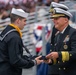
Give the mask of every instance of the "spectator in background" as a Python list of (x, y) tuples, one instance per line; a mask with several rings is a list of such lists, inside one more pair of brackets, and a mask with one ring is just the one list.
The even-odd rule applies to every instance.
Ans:
[(8, 17), (9, 17), (9, 13), (7, 12), (5, 8), (6, 8), (6, 6), (3, 2), (3, 4), (0, 4), (0, 19), (4, 19)]
[(28, 16), (28, 13), (25, 12), (21, 9), (17, 9), (13, 8), (11, 12), (11, 17), (10, 15), (11, 20), (11, 24), (6, 27), (2, 32), (0, 36), (0, 74), (5, 75), (22, 75), (22, 68), (26, 68), (25, 69), (33, 67), (33, 66), (41, 63), (43, 61), (38, 59), (42, 58), (41, 57), (41, 56), (34, 58), (36, 59), (31, 59), (29, 56), (25, 55), (23, 55), (23, 51), (24, 47), (27, 53), (27, 50), (24, 46), (21, 38), (22, 38), (22, 34), (20, 30), (22, 30), (24, 27), (26, 23), (26, 20)]
[(51, 2), (51, 0), (46, 0), (46, 6), (50, 6)]
[(51, 0), (54, 2), (59, 3), (60, 0)]
[(62, 1), (66, 1), (64, 0), (52, 0), (52, 2), (54, 2), (58, 3)]
[(44, 0), (39, 0), (36, 2), (36, 6), (45, 6), (45, 5), (43, 1)]

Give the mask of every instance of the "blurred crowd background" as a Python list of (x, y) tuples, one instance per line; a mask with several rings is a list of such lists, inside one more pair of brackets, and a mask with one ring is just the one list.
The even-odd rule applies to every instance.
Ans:
[[(76, 1), (74, 0), (0, 0), (0, 19), (4, 19), (8, 17), (9, 17), (10, 11), (12, 7), (19, 8), (21, 8), (30, 13), (35, 11), (36, 6), (45, 6), (49, 7), (52, 1), (53, 2), (58, 2), (71, 1)], [(76, 5), (73, 7), (76, 8)], [(73, 4), (72, 3), (72, 5), (73, 5)]]

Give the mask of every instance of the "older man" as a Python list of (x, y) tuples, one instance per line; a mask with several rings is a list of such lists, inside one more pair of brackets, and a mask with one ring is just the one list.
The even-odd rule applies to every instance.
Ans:
[(49, 65), (51, 65), (50, 70), (50, 75), (76, 75), (76, 66), (75, 68), (76, 64), (76, 55), (75, 57), (76, 53), (76, 30), (69, 26), (69, 21), (70, 17), (72, 17), (71, 13), (67, 10), (60, 8), (54, 8), (52, 13), (53, 13), (51, 18), (52, 18), (56, 29), (58, 30), (55, 35), (54, 41), (53, 48), (50, 53), (46, 56), (46, 58), (50, 59), (44, 62), (51, 64)]

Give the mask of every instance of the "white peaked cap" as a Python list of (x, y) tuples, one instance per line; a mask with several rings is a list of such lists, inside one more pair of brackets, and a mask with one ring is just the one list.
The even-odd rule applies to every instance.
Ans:
[(21, 9), (17, 9), (13, 8), (12, 9), (11, 13), (17, 15), (21, 17), (26, 18), (28, 17), (28, 13)]
[[(70, 12), (60, 8), (54, 8), (53, 12), (53, 16), (51, 17), (58, 17), (60, 13), (60, 16), (62, 14), (66, 15), (71, 18), (72, 16), (72, 14)], [(55, 15), (59, 14), (58, 15), (58, 16)]]
[(68, 10), (69, 9), (66, 5), (54, 2), (52, 2), (50, 6), (50, 8), (61, 8), (65, 10)]

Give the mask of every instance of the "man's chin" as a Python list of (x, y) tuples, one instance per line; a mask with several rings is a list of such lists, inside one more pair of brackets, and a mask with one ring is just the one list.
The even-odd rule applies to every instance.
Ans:
[(58, 26), (55, 26), (56, 29), (58, 29)]

